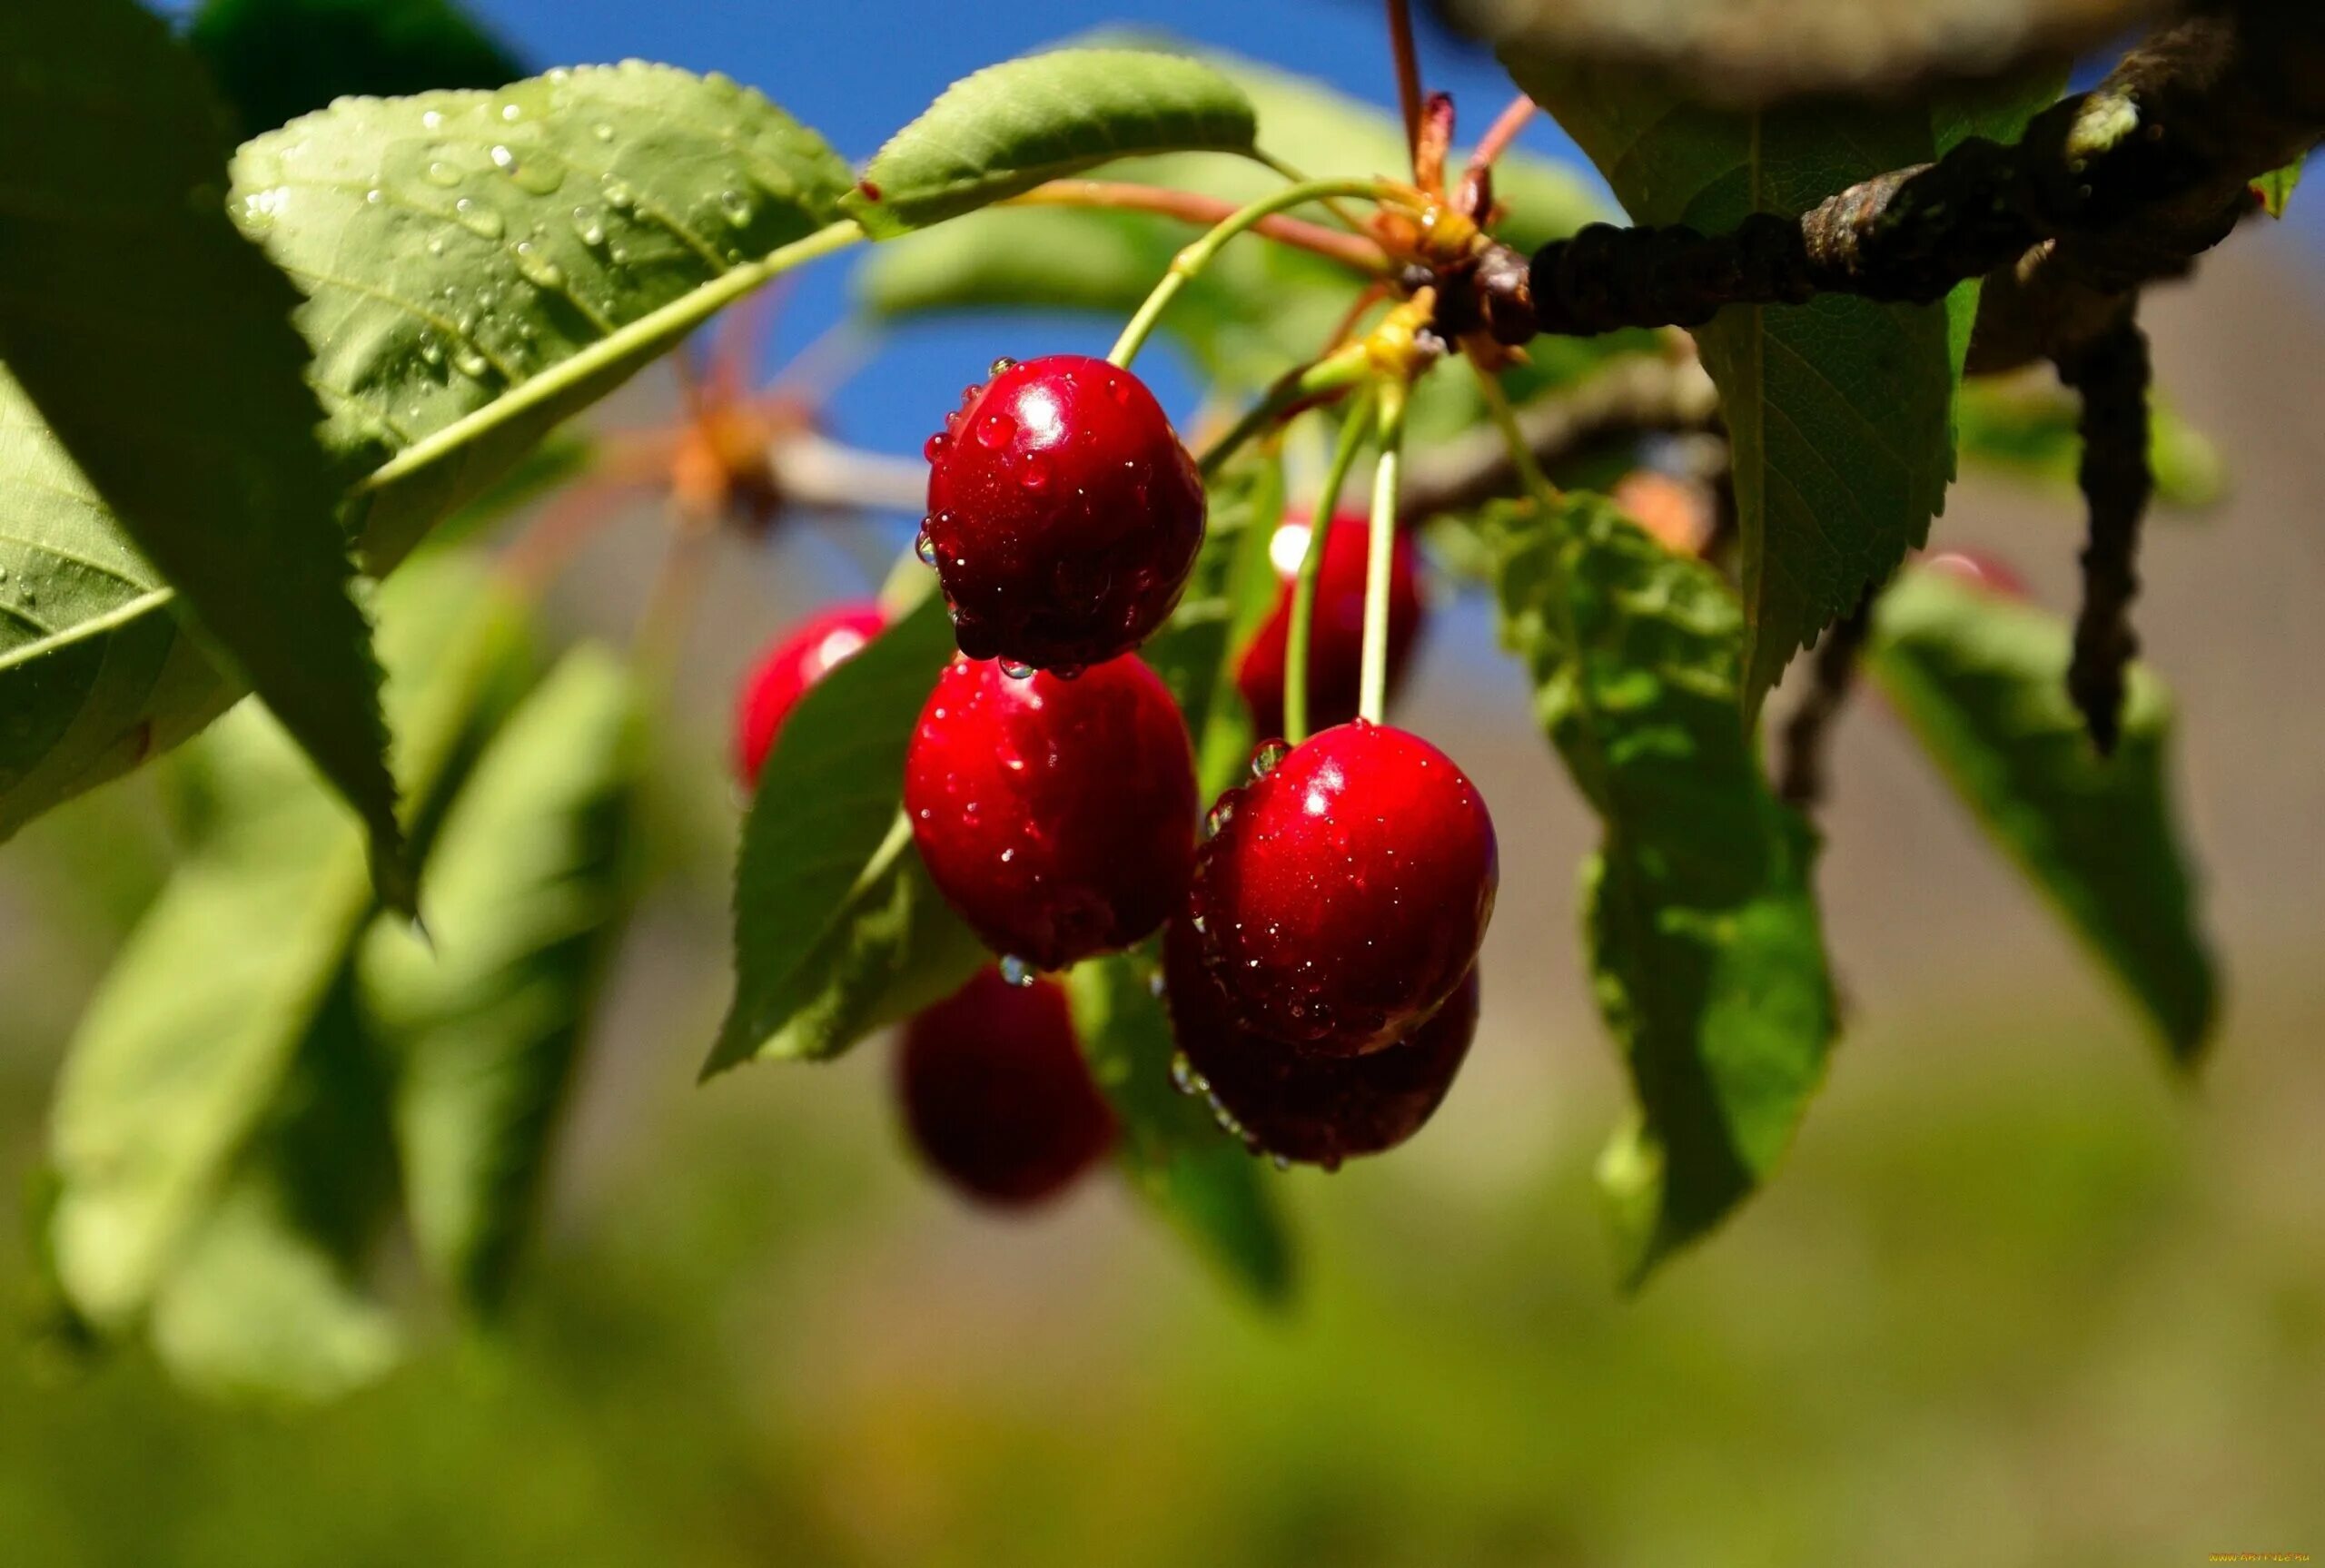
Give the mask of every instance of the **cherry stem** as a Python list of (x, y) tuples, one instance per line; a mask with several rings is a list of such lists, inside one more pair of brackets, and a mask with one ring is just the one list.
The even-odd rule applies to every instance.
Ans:
[(1197, 460), (1200, 472), (1207, 481), (1244, 445), (1262, 432), (1290, 419), (1301, 409), (1332, 397), (1363, 381), (1370, 372), (1370, 360), (1362, 343), (1347, 345), (1321, 359), (1282, 376), (1227, 432), (1211, 444)]
[(1108, 356), (1110, 363), (1127, 369), (1175, 295), (1212, 260), (1230, 241), (1276, 214), (1313, 201), (1333, 196), (1365, 197), (1380, 202), (1391, 197), (1392, 188), (1380, 180), (1342, 178), (1301, 182), (1286, 187), (1242, 207), (1175, 255), (1164, 275), (1126, 326)]
[(1466, 162), (1465, 179), (1472, 182), (1493, 165), (1530, 121), (1538, 107), (1529, 95), (1519, 94), (1501, 112)]
[(1296, 745), (1308, 736), (1311, 656), (1314, 606), (1326, 546), (1346, 478), (1369, 432), (1374, 414), (1374, 398), (1369, 393), (1361, 395), (1343, 424), (1321, 487), (1310, 510), (1310, 534), (1292, 589), (1288, 623), (1283, 708), (1285, 740)]
[(1386, 0), (1386, 12), (1400, 110), (1405, 128), (1410, 157), (1418, 154), (1420, 140), (1422, 100), (1417, 55), (1409, 0)]
[[(1076, 206), (1148, 212), (1206, 225), (1220, 223), (1232, 217), (1238, 209), (1231, 201), (1197, 192), (1122, 182), (1056, 179), (1013, 199), (1014, 204)], [(1327, 258), (1370, 276), (1386, 276), (1391, 269), (1387, 252), (1378, 242), (1360, 234), (1348, 233), (1307, 221), (1279, 214), (1261, 219), (1252, 227), (1262, 236)]]
[(1482, 399), (1508, 449), (1513, 468), (1524, 488), (1541, 506), (1555, 505), (1560, 493), (1535, 457), (1532, 448), (1519, 422), (1506, 391), (1495, 375), (1471, 360)]
[(716, 530), (673, 504), (669, 508), (669, 533), (664, 554), (633, 635), (633, 657), (650, 686), (664, 687), (673, 678), (683, 653), (694, 610), (707, 580)]
[(1399, 479), (1408, 390), (1402, 381), (1384, 382), (1379, 396), (1377, 419), (1380, 450), (1373, 487), (1365, 592), (1359, 717), (1379, 725), (1385, 712), (1391, 575), (1396, 535)]

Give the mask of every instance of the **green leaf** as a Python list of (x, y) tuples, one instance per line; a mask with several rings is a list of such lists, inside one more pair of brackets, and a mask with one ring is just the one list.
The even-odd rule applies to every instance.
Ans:
[(2305, 158), (2264, 175), (2253, 182), (2252, 190), (2271, 218), (2282, 218), (2305, 167)]
[[(1953, 385), (1947, 317), (1944, 306), (1886, 305), (1830, 295), (1796, 307), (1730, 306), (1694, 335), (1719, 390), (1731, 440), (1746, 624), (1741, 705), (1751, 718), (1791, 658), (1923, 543), (1954, 470), (1948, 423)], [(1553, 113), (1601, 169), (1635, 221), (1726, 232), (1752, 212), (1798, 212), (1858, 180), (1934, 157), (1936, 142), (1927, 109), (1806, 102), (1746, 112), (1713, 109), (1675, 97), (1669, 87), (1639, 71), (1580, 65), (1515, 48), (1502, 54), (1516, 81)]]
[(957, 991), (986, 959), (977, 942), (935, 892), (920, 864), (901, 805), (905, 754), (921, 710), (955, 646), (944, 603), (933, 594), (809, 689), (787, 717), (764, 767), (744, 830), (734, 894), (737, 994), (703, 1073), (707, 1077), (752, 1059), (823, 1059), (841, 1052), (866, 1033)]
[[(308, 353), (289, 322), (296, 291), (236, 233), (219, 206), (229, 146), (200, 66), (158, 19), (129, 0), (17, 0), (0, 15), (0, 50), (17, 75), (0, 102), (0, 354), (61, 445), (222, 651), (361, 815), (371, 834), (374, 865), (392, 902), (408, 902), (374, 664), (364, 618), (349, 596), (351, 567), (336, 517), (341, 488), (313, 433), (322, 413), (302, 380)], [(148, 367), (125, 387), (124, 367)]]
[(1230, 79), (1198, 60), (1140, 50), (1071, 48), (1010, 60), (955, 83), (925, 113), (895, 134), (871, 161), (844, 205), (876, 239), (891, 238), (1019, 194), (1048, 180), (1080, 173), (1110, 160), (1132, 154), (1186, 151), (1248, 153), (1255, 133), (1253, 106)]
[[(1964, 381), (1957, 402), (1957, 427), (1963, 459), (2069, 496), (2079, 495), (2079, 472), (2083, 446), (2079, 428), (2080, 402), (2045, 369), (2025, 375), (1974, 378)], [(2201, 508), (2216, 504), (2225, 489), (2224, 466), (2216, 448), (2157, 395), (2151, 394), (2149, 461), (2159, 500), (2177, 508)]]
[(450, 807), (430, 861), (429, 942), (393, 920), (374, 926), (358, 962), (369, 1018), (394, 1064), (394, 1126), (412, 1228), (420, 1257), (480, 1312), (500, 1307), (545, 1189), (555, 1129), (571, 1093), (587, 1021), (631, 900), (639, 784), (647, 754), (642, 708), (627, 670), (608, 653), (587, 647), (572, 652), (502, 728)]
[(1264, 621), (1279, 593), (1279, 582), (1269, 551), (1283, 513), (1283, 472), (1280, 454), (1238, 461), (1209, 485), (1209, 511), (1205, 540), (1179, 606), (1168, 622), (1139, 651), (1170, 688), (1187, 724), (1195, 751), (1202, 799), (1211, 800), (1239, 778), (1254, 742), (1249, 713), (1235, 685), (1235, 656)]
[(213, 1206), (191, 1227), (180, 1256), (154, 1295), (151, 1336), (157, 1354), (181, 1385), (212, 1396), (299, 1405), (330, 1400), (379, 1378), (399, 1359), (402, 1339), (390, 1312), (366, 1287), (367, 1264), (393, 1208), (396, 1163), (386, 1124), (387, 1083), (374, 1044), (362, 1035), (349, 987), (341, 980), (305, 1041), (277, 1100)]
[(87, 479), (52, 438), (38, 412), (0, 365), (0, 840), (5, 840), (39, 814), (185, 741), (225, 710), (244, 689), (207, 660), (184, 630), (174, 610), (174, 596), (126, 538)]
[(189, 28), (187, 40), (235, 110), (245, 134), (280, 126), (300, 113), (324, 108), (344, 95), (401, 95), (431, 89), (498, 87), (527, 74), (508, 50), (449, 0), (206, 0)]
[(1816, 843), (1807, 824), (1774, 797), (1736, 713), (1744, 627), (1730, 590), (1709, 566), (1673, 555), (1601, 498), (1576, 494), (1533, 510), (1505, 505), (1490, 513), (1503, 640), (1527, 662), (1538, 720), (1603, 825), (1602, 845), (1585, 869), (1586, 930), (1599, 1009), (1624, 1053), (1637, 1101), (1638, 1123), (1615, 1142), (1601, 1168), (1628, 1277), (1635, 1284), (1672, 1251), (1712, 1228), (1770, 1175), (1820, 1081), (1836, 1024), (1811, 874)]
[(362, 551), (377, 569), (399, 560), (440, 517), (480, 495), (560, 421), (607, 393), (716, 313), (791, 266), (855, 238), (853, 225), (835, 226), (849, 171), (834, 152), (762, 97), (727, 80), (638, 63), (554, 72), (495, 93), (443, 92), (395, 100), (350, 99), (247, 144), (233, 163), (236, 217), (309, 296), (296, 319), (316, 350), (312, 378), (331, 414), (324, 439), (362, 474), (355, 508)]
[(1123, 1124), (1120, 1160), (1130, 1184), (1224, 1275), (1260, 1300), (1279, 1305), (1291, 1295), (1294, 1277), (1291, 1248), (1257, 1159), (1221, 1129), (1199, 1099), (1175, 1090), (1171, 1064), (1176, 1050), (1166, 1011), (1150, 981), (1155, 967), (1151, 951), (1087, 960), (1070, 971), (1066, 982), (1078, 1035), (1095, 1080)]
[(2122, 740), (2112, 760), (2097, 756), (2064, 689), (2072, 632), (2049, 614), (1923, 568), (1909, 572), (1878, 601), (1866, 666), (1977, 819), (2145, 1015), (2176, 1062), (2190, 1066), (2201, 1055), (2215, 1021), (2218, 981), (2199, 920), (2168, 778), (2173, 733), (2171, 703), (2160, 684), (2143, 666), (2132, 669)]
[[(2068, 85), (2069, 73), (2064, 59), (2041, 61), (1994, 78), (1950, 84), (1932, 106), (1931, 116), (1934, 155), (1942, 157), (1967, 140), (1979, 137), (2003, 145), (2015, 145), (2036, 113), (2058, 100)], [(1958, 399), (1982, 291), (1982, 280), (1971, 279), (1957, 285), (1943, 301), (1947, 316), (1949, 360)]]
[[(214, 728), (199, 752), (208, 804), (203, 835), (132, 937), (85, 1012), (60, 1075), (51, 1125), (54, 1159), (64, 1184), (54, 1218), (58, 1269), (77, 1307), (98, 1324), (115, 1327), (139, 1312), (260, 1125), (375, 907), (361, 834), (318, 784), (312, 769), (263, 712), (246, 705)], [(387, 700), (399, 734), (407, 823), (420, 843), (454, 776), (507, 704), (525, 662), (525, 640), (514, 616), (472, 567), (449, 558), (416, 567), (384, 592), (380, 646), (391, 676)]]

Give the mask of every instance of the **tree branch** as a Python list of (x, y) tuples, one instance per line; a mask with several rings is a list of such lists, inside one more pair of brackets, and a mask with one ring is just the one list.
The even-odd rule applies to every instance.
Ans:
[(2139, 648), (2128, 611), (2138, 588), (2136, 557), (2141, 523), (2153, 488), (2149, 459), (2150, 360), (2145, 338), (2127, 309), (2111, 329), (2057, 363), (2062, 380), (2082, 395), (2080, 479), (2088, 508), (2088, 537), (2082, 560), (2083, 587), (2067, 686), (2099, 752), (2111, 755), (2119, 739), (2127, 667)]

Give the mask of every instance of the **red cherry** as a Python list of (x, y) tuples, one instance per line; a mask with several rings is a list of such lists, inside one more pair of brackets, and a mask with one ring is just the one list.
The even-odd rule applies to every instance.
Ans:
[(1450, 998), (1407, 1036), (1361, 1058), (1314, 1057), (1243, 1030), (1232, 1018), (1229, 1000), (1202, 964), (1191, 927), (1174, 921), (1165, 940), (1166, 991), (1176, 1043), (1218, 1112), (1255, 1151), (1335, 1169), (1344, 1159), (1394, 1149), (1418, 1132), (1441, 1103), (1468, 1052), (1478, 1020), (1479, 985), (1474, 964)]
[(868, 603), (841, 605), (818, 614), (768, 646), (746, 679), (737, 710), (735, 761), (738, 775), (747, 787), (754, 787), (781, 725), (805, 692), (836, 666), (857, 652), (885, 627), (886, 617), (877, 606)]
[(1107, 1151), (1116, 1135), (1115, 1119), (1094, 1085), (1081, 1053), (1064, 992), (1052, 981), (1014, 987), (989, 967), (952, 997), (918, 1013), (905, 1031), (897, 1060), (899, 1090), (913, 1142), (938, 1173), (971, 1198), (1010, 1208), (1034, 1204), (1057, 1194)]
[(1266, 775), (1222, 797), (1212, 816), (1217, 833), (1201, 849), (1188, 905), (1204, 962), (1228, 996), (1232, 1015), (1251, 1031), (1325, 1055), (1358, 1055), (1390, 1044), (1443, 1002), (1475, 962), (1499, 887), (1496, 839), (1488, 810), (1469, 780), (1441, 752), (1407, 731), (1360, 722), (1323, 731), (1288, 753)]
[(1072, 679), (1045, 672), (1014, 679), (992, 661), (956, 659), (945, 672), (925, 707), (906, 755), (904, 802), (923, 861), (937, 888), (991, 947), (1045, 971), (1140, 941), (1157, 928), (1182, 900), (1191, 871), (1198, 801), (1190, 742), (1181, 715), (1163, 683), (1135, 656), (1123, 656)]
[[(1346, 723), (1357, 715), (1360, 685), (1362, 631), (1369, 545), (1369, 521), (1361, 516), (1345, 513), (1332, 520), (1318, 579), (1310, 645), (1309, 721), (1311, 730)], [(1242, 656), (1236, 676), (1260, 736), (1281, 735), (1293, 581), (1311, 531), (1305, 518), (1289, 518), (1278, 530), (1271, 553), (1283, 586), (1274, 608)], [(1400, 533), (1395, 541), (1390, 580), (1389, 681), (1392, 693), (1399, 681), (1420, 627), (1422, 606), (1418, 586), (1418, 550), (1410, 537)]]
[(954, 614), (958, 646), (965, 655), (1056, 671), (1083, 667), (1133, 649), (1162, 624), (1177, 603), (1202, 540), (1206, 505), (1200, 475), (1153, 396), (1136, 377), (1099, 359), (1054, 356), (1000, 368), (926, 445), (931, 468), (921, 552), (936, 568)]

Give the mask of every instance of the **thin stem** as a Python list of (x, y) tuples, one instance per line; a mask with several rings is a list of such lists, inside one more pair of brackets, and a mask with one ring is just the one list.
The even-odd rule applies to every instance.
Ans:
[(693, 612), (707, 579), (716, 529), (671, 506), (668, 542), (632, 638), (634, 659), (650, 685), (666, 685), (675, 673), (684, 647)]
[(1208, 481), (1237, 450), (1262, 432), (1286, 419), (1301, 408), (1357, 385), (1370, 369), (1362, 344), (1344, 346), (1331, 355), (1285, 375), (1225, 433), (1209, 446), (1198, 459), (1198, 469)]
[(1523, 487), (1544, 505), (1556, 500), (1559, 493), (1538, 460), (1497, 376), (1470, 361), (1490, 418), (1502, 436), (1510, 461)]
[(1385, 382), (1379, 397), (1378, 418), (1380, 451), (1373, 488), (1365, 595), (1359, 716), (1372, 724), (1382, 722), (1386, 699), (1390, 591), (1397, 518), (1398, 484), (1408, 389), (1400, 381)]
[(1375, 399), (1368, 393), (1360, 397), (1344, 423), (1321, 488), (1310, 509), (1310, 535), (1293, 587), (1288, 623), (1283, 705), (1285, 739), (1295, 745), (1307, 738), (1313, 611), (1324, 553), (1344, 483), (1372, 422)]
[(1391, 189), (1379, 180), (1341, 178), (1311, 181), (1291, 185), (1242, 207), (1174, 256), (1167, 272), (1123, 331), (1108, 358), (1115, 366), (1127, 368), (1175, 295), (1214, 258), (1229, 241), (1277, 213), (1323, 197), (1336, 195), (1385, 200)]
[(1469, 156), (1466, 165), (1467, 173), (1472, 177), (1491, 167), (1514, 141), (1537, 111), (1537, 104), (1529, 96), (1521, 93), (1515, 97), (1499, 114)]
[[(1012, 199), (1014, 204), (1078, 206), (1148, 212), (1205, 225), (1216, 224), (1232, 217), (1238, 210), (1231, 201), (1197, 192), (1120, 182), (1056, 179)], [(1262, 219), (1254, 227), (1262, 236), (1323, 256), (1370, 276), (1386, 275), (1391, 268), (1387, 253), (1378, 242), (1360, 234), (1344, 233), (1308, 221), (1278, 214)]]
[(1406, 132), (1409, 155), (1417, 154), (1420, 146), (1422, 100), (1417, 55), (1409, 0), (1386, 0), (1387, 18), (1400, 110)]
[[(1303, 183), (1310, 180), (1311, 176), (1265, 150), (1253, 146), (1243, 154), (1292, 183)], [(1370, 234), (1366, 225), (1345, 207), (1338, 198), (1323, 198), (1321, 203), (1347, 229), (1359, 234)]]

